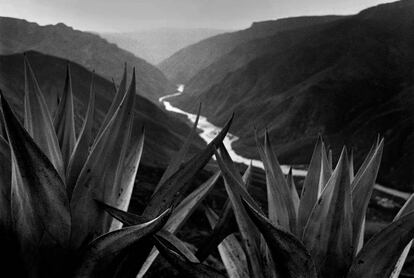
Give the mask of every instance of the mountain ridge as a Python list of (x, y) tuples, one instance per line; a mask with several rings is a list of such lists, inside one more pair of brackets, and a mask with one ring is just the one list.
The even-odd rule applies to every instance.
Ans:
[(137, 74), (137, 93), (150, 99), (156, 104), (159, 97), (164, 95), (172, 86), (160, 70), (129, 52), (120, 48), (95, 34), (74, 29), (62, 23), (51, 25), (40, 26), (39, 24), (20, 19), (7, 17), (0, 17), (0, 32), (2, 39), (0, 42), (0, 54), (10, 54), (33, 50), (69, 60), (80, 64), (90, 70), (94, 70), (109, 80), (113, 79), (120, 79), (122, 73), (123, 63), (128, 63), (129, 70), (135, 67)]
[(285, 18), (257, 23), (253, 23), (250, 27), (246, 29), (214, 36), (180, 50), (168, 58), (161, 62), (158, 66), (171, 81), (177, 83), (186, 83), (201, 70), (204, 69), (219, 59), (219, 58), (233, 50), (238, 44), (255, 39), (266, 37), (281, 31), (292, 28), (294, 29), (303, 26), (317, 24), (332, 21), (340, 18), (343, 16), (300, 16), (302, 17)]
[(110, 32), (106, 33), (100, 32), (100, 36), (117, 45), (121, 48), (125, 49), (153, 64), (156, 65), (180, 49), (204, 39), (215, 35), (227, 32), (227, 30), (200, 28), (191, 29), (189, 28), (159, 28), (155, 29), (152, 29), (128, 32), (122, 32), (116, 33)]
[[(402, 1), (368, 9), (357, 14), (318, 26), (291, 30), (270, 37), (254, 40), (241, 45), (220, 59), (191, 80), (186, 93), (172, 100), (173, 104), (186, 111), (194, 112), (195, 103), (203, 102), (202, 115), (218, 126), (222, 126), (228, 116), (235, 111), (236, 116), (231, 132), (241, 138), (234, 145), (235, 150), (245, 157), (258, 158), (254, 137), (254, 127), (261, 133), (266, 127), (283, 164), (305, 164), (309, 159), (316, 139), (321, 133), (333, 149), (335, 157), (341, 152), (336, 146), (347, 145), (353, 149), (358, 165), (379, 133), (385, 137), (384, 157), (380, 177), (382, 183), (402, 189), (412, 191), (414, 187), (412, 166), (414, 162), (413, 130), (414, 124), (412, 96), (414, 86), (414, 33), (409, 30), (414, 30), (414, 2)], [(212, 80), (211, 85), (205, 86), (204, 80)], [(253, 54), (253, 59), (244, 59)]]

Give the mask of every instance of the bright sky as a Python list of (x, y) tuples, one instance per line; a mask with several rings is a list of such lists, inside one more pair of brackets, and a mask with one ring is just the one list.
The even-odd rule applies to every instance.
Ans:
[(394, 2), (387, 0), (0, 0), (0, 15), (25, 19), (36, 22), (42, 25), (62, 22), (79, 30), (104, 31), (128, 31), (166, 27), (193, 28), (202, 27), (224, 29), (239, 29), (248, 27), (254, 21), (260, 21), (285, 17), (305, 15), (340, 14), (353, 14), (365, 8), (386, 2)]

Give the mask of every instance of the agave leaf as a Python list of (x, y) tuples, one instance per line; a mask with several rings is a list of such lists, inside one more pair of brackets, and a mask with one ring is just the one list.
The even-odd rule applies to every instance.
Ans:
[[(361, 167), (357, 175), (352, 182), (351, 187), (353, 188), (352, 193), (353, 217), (353, 245), (361, 247), (360, 241), (363, 243), (364, 231), (365, 230), (364, 223), (365, 216), (375, 183), (376, 179), (379, 170), (384, 144), (382, 140), (380, 144), (377, 148), (376, 147), (373, 153), (368, 155), (372, 158), (366, 163), (363, 164), (364, 168)], [(360, 250), (355, 248), (355, 254)]]
[(292, 171), (292, 167), (290, 167), (286, 180), (287, 180), (288, 187), (291, 189), (291, 196), (294, 206), (296, 215), (298, 215), (299, 208), (300, 202), (299, 196), (297, 191), (295, 183), (293, 177)]
[(65, 176), (62, 156), (58, 141), (52, 121), (50, 113), (47, 107), (46, 102), (41, 91), (36, 78), (27, 58), (24, 56), (25, 67), (25, 87), (24, 106), (25, 116), (24, 127), (39, 147), (49, 159), (63, 180)]
[[(162, 229), (154, 236), (168, 246), (169, 248), (181, 253), (188, 261), (195, 263), (199, 263), (198, 259), (195, 256), (186, 245), (184, 242), (179, 239), (173, 234), (169, 232), (164, 229)], [(159, 254), (159, 251), (154, 247), (151, 251), (149, 255), (139, 271), (138, 275), (136, 275), (136, 278), (143, 277), (148, 269), (149, 269), (153, 262)], [(133, 257), (130, 259), (135, 265), (138, 260), (134, 260)], [(119, 277), (127, 277), (126, 275)], [(133, 275), (135, 277), (136, 271)]]
[[(220, 175), (220, 171), (218, 171), (204, 183), (201, 185), (184, 199), (174, 210), (173, 214), (165, 226), (165, 230), (173, 234), (177, 232), (192, 214), (195, 210), (202, 202), (208, 194), (212, 189), (218, 179)], [(139, 273), (139, 277), (143, 276), (152, 264), (158, 255), (158, 251), (155, 249), (153, 249), (141, 268)]]
[[(242, 247), (240, 243), (234, 235), (229, 235), (225, 238), (224, 238), (218, 246), (219, 253), (228, 274), (229, 278), (238, 278), (249, 277), (249, 273), (248, 271), (246, 257)], [(206, 206), (205, 212), (208, 220), (212, 228), (216, 225), (218, 221), (218, 217), (212, 209)]]
[(325, 154), (325, 147), (321, 137), (319, 137), (314, 149), (307, 174), (304, 183), (302, 190), (300, 201), (298, 219), (298, 235), (302, 236), (305, 226), (308, 221), (310, 214), (318, 199), (323, 188), (323, 183), (329, 179), (331, 172), (329, 171), (330, 167), (326, 167), (329, 163)]
[(204, 265), (200, 263), (194, 263), (188, 260), (180, 253), (176, 250), (172, 250), (165, 246), (166, 245), (156, 238), (155, 243), (157, 248), (164, 258), (173, 266), (178, 270), (183, 277), (206, 278), (220, 278), (220, 277), (224, 278), (225, 276), (221, 273), (214, 269), (208, 266)]
[(328, 156), (326, 152), (326, 149), (324, 144), (322, 144), (322, 153), (321, 166), (321, 170), (319, 182), (319, 188), (320, 188), (322, 192), (323, 190), (327, 184), (328, 181), (332, 174), (332, 167), (331, 162), (329, 162)]
[[(354, 179), (357, 180), (358, 180), (362, 177), (361, 176), (367, 167), (368, 163), (371, 161), (372, 157), (374, 154), (376, 150), (378, 145), (379, 145), (379, 142), (376, 142), (371, 148), (364, 160), (360, 167), (355, 175)], [(356, 184), (357, 183), (353, 181), (353, 185), (355, 186)]]
[(115, 93), (117, 93), (118, 89), (114, 79), (115, 78), (111, 78), (112, 83), (114, 90)]
[(268, 201), (268, 213), (270, 221), (275, 224), (279, 225), (296, 234), (296, 214), (294, 204), (291, 196), (291, 188), (289, 188), (276, 156), (272, 149), (268, 133), (266, 130), (265, 137), (265, 142), (264, 147), (260, 144), (256, 137), (256, 141), (260, 156), (263, 162), (266, 174), (267, 195)]
[(201, 103), (198, 110), (197, 116), (192, 129), (188, 135), (181, 148), (174, 157), (173, 157), (164, 173), (159, 182), (154, 192), (156, 192), (163, 183), (169, 178), (179, 169), (182, 164), (184, 160), (188, 150), (194, 137), (197, 133), (197, 127), (201, 111)]
[[(140, 161), (142, 155), (145, 135), (145, 130), (143, 130), (142, 134), (139, 140), (134, 140), (132, 146), (126, 145), (132, 150), (129, 155), (125, 156), (125, 161), (122, 168), (120, 168), (122, 172), (120, 176), (120, 180), (119, 185), (120, 186), (116, 185), (116, 189), (114, 189), (118, 191), (114, 204), (120, 209), (125, 211), (128, 210), (129, 204), (131, 199), (132, 193), (134, 186), (137, 172)], [(114, 221), (111, 226), (111, 230), (117, 229), (122, 227), (121, 223), (117, 221)], [(132, 124), (131, 127), (132, 130)]]
[(328, 163), (329, 167), (331, 170), (332, 172), (333, 166), (333, 160), (332, 149), (329, 149), (328, 154), (328, 158), (327, 156), (328, 160)]
[[(96, 200), (99, 206), (105, 210), (112, 216), (127, 226), (137, 225), (142, 224), (149, 220), (145, 217), (141, 216), (124, 211), (121, 210), (106, 204), (100, 201)], [(185, 245), (182, 241), (177, 238), (171, 233), (165, 230), (166, 229), (161, 229), (157, 234), (157, 236), (162, 238), (165, 240), (169, 241), (171, 245), (172, 245), (183, 253), (185, 257), (191, 261), (198, 262), (198, 260)]]
[(221, 156), (221, 157), (225, 163), (226, 167), (229, 169), (228, 174), (232, 175), (233, 178), (236, 179), (237, 182), (245, 188), (246, 188), (245, 182), (244, 182), (239, 170), (238, 170), (236, 166), (233, 162), (227, 150), (224, 145), (225, 144), (220, 144), (218, 149), (219, 149)]
[(105, 210), (107, 212), (113, 217), (121, 222), (127, 226), (138, 225), (142, 224), (150, 220), (146, 217), (138, 215), (124, 211), (112, 206), (105, 203), (99, 200), (94, 200), (97, 202), (98, 206)]
[(166, 246), (170, 249), (180, 254), (187, 260), (193, 263), (199, 263), (199, 261), (195, 255), (191, 251), (187, 246), (186, 243), (171, 233), (164, 230), (161, 230), (154, 236)]
[(368, 278), (389, 278), (393, 272), (398, 261), (404, 249), (414, 237), (414, 212), (411, 212), (402, 216), (377, 233), (367, 242), (354, 260), (347, 276), (349, 278), (365, 277)]
[[(149, 220), (145, 217), (137, 215), (124, 211), (118, 209), (97, 200), (96, 200), (99, 205), (115, 218), (127, 226), (137, 225), (142, 224)], [(198, 259), (194, 255), (187, 247), (184, 243), (172, 234), (164, 229), (162, 229), (157, 233), (158, 239), (163, 239), (166, 241), (168, 241), (170, 246), (175, 248), (181, 252), (187, 259), (193, 262), (198, 262)], [(154, 248), (141, 269), (137, 277), (142, 277), (149, 268), (154, 260), (158, 256), (159, 252)], [(141, 273), (143, 268), (145, 269), (144, 273)]]
[(71, 198), (73, 190), (75, 186), (80, 173), (88, 157), (91, 147), (93, 143), (93, 132), (95, 108), (94, 76), (93, 72), (91, 79), (89, 99), (88, 107), (86, 113), (86, 114), (81, 130), (70, 159), (67, 170), (66, 185), (69, 198)]
[(59, 104), (53, 122), (55, 130), (61, 151), (63, 160), (64, 169), (66, 169), (69, 163), (69, 160), (72, 154), (76, 141), (75, 129), (74, 112), (73, 102), (72, 83), (71, 78), (70, 67), (68, 63), (67, 65), (65, 82), (62, 99)]
[(30, 247), (41, 242), (45, 235), (57, 244), (65, 247), (69, 239), (71, 227), (70, 221), (69, 204), (66, 194), (65, 187), (60, 177), (55, 168), (50, 161), (19, 122), (4, 97), (1, 95), (1, 106), (11, 152), (12, 162), (11, 203), (11, 213), (13, 225), (21, 244), (24, 253), (31, 261)]
[[(264, 270), (262, 267), (261, 255), (259, 243), (260, 243), (260, 236), (256, 228), (247, 215), (245, 210), (241, 202), (241, 197), (250, 203), (257, 208), (258, 208), (253, 199), (234, 176), (238, 174), (233, 172), (230, 169), (235, 166), (226, 166), (230, 162), (224, 161), (221, 153), (216, 152), (215, 155), (220, 168), (223, 174), (226, 190), (233, 208), (238, 226), (240, 231), (245, 252), (248, 259), (249, 272), (252, 277), (264, 277)], [(220, 149), (225, 149), (223, 145)]]
[[(220, 218), (215, 225), (213, 230), (209, 236), (203, 240), (198, 249), (196, 253), (197, 258), (201, 261), (204, 261), (219, 244), (221, 242), (228, 236), (233, 232), (237, 231), (237, 223), (234, 215), (233, 208), (231, 203), (228, 199), (224, 206), (223, 212)], [(243, 175), (242, 180), (243, 184), (248, 188), (250, 184), (250, 181), (252, 173), (252, 164), (250, 164)]]
[[(228, 176), (228, 181), (232, 180), (236, 183), (233, 183), (235, 192), (239, 195), (257, 210), (262, 211), (258, 205), (255, 201), (247, 191), (245, 181), (249, 180), (250, 174), (246, 172), (245, 178), (241, 177), (240, 173), (237, 171), (235, 166), (224, 145), (222, 144), (220, 145), (219, 154), (216, 150), (215, 156), (219, 155), (220, 159), (221, 160), (217, 160), (217, 161), (222, 172), (223, 177)], [(221, 165), (225, 169), (224, 173)], [(226, 180), (224, 177), (224, 182)], [(229, 196), (230, 202), (231, 200)], [(234, 211), (234, 206), (233, 209)]]
[(280, 227), (274, 225), (259, 212), (247, 203), (244, 201), (244, 205), (249, 216), (253, 221), (264, 237), (271, 253), (276, 266), (276, 271), (279, 276), (277, 277), (284, 277), (289, 278), (312, 277), (316, 278), (317, 276), (315, 265), (309, 253), (305, 247), (294, 235)]
[[(131, 137), (132, 132), (133, 120), (132, 116), (128, 121), (127, 132), (128, 133), (124, 135), (124, 139), (121, 143), (117, 162), (115, 166), (116, 168), (113, 179), (112, 188), (106, 188), (110, 193), (106, 196), (113, 196), (112, 204), (117, 207), (124, 203), (125, 208), (122, 208), (127, 211), (135, 180), (130, 183), (124, 185), (121, 183), (123, 178), (123, 173), (125, 165), (126, 156), (130, 146), (129, 145)], [(110, 223), (109, 231), (118, 229), (122, 227), (122, 223), (114, 219), (109, 219), (105, 222)], [(139, 159), (142, 153), (143, 140), (137, 140), (142, 142), (141, 147), (138, 151)], [(138, 165), (133, 165), (133, 170), (137, 170)], [(127, 193), (126, 199), (121, 196), (125, 194), (123, 193)]]
[[(193, 212), (211, 190), (216, 182), (220, 175), (220, 172), (217, 172), (207, 181), (185, 198), (177, 207), (174, 211), (172, 215), (167, 223), (164, 228), (166, 230), (159, 234), (162, 236), (166, 233), (175, 233), (186, 221), (190, 217)], [(139, 216), (125, 212), (105, 204), (101, 202), (99, 202), (102, 207), (109, 213), (120, 221), (126, 224), (130, 225), (140, 223), (148, 217)], [(152, 264), (159, 252), (155, 249), (153, 249), (143, 265), (140, 271), (139, 276), (143, 276)]]
[(169, 220), (166, 225), (166, 229), (172, 233), (174, 233), (180, 229), (181, 227), (187, 220), (198, 206), (204, 200), (207, 195), (213, 188), (217, 181), (220, 176), (220, 171), (218, 171), (204, 183), (195, 190), (190, 194), (175, 208), (172, 216)]
[(167, 220), (170, 214), (170, 210), (168, 209), (155, 219), (145, 223), (110, 232), (99, 237), (90, 243), (87, 246), (82, 257), (81, 264), (74, 277), (83, 277), (87, 278), (96, 277), (107, 277), (109, 276), (107, 272), (114, 268), (114, 263), (116, 263), (118, 258), (124, 256), (133, 246), (137, 249), (137, 244), (160, 230)]
[(119, 165), (123, 165), (124, 157), (125, 152), (119, 150), (119, 147), (129, 143), (130, 126), (134, 116), (133, 112), (135, 93), (135, 70), (133, 76), (128, 92), (123, 99), (114, 116), (100, 136), (97, 139), (93, 146), (89, 156), (79, 175), (73, 193), (71, 202), (72, 222), (72, 229), (71, 240), (74, 247), (79, 247), (86, 240), (90, 240), (103, 233), (109, 230), (111, 221), (97, 206), (93, 200), (98, 199), (110, 204), (114, 204), (118, 197), (117, 183), (119, 182), (119, 176), (117, 173)]
[(195, 263), (199, 263), (199, 261), (196, 257), (183, 241), (181, 240), (173, 234), (165, 230), (160, 230), (155, 236), (155, 237), (166, 245), (169, 249), (176, 250), (176, 252), (181, 254), (183, 256), (189, 261)]
[(405, 215), (409, 213), (414, 210), (414, 194), (412, 194), (399, 211), (395, 217), (393, 221), (395, 221), (399, 219), (400, 217)]
[(222, 214), (213, 228), (212, 232), (203, 240), (198, 249), (195, 255), (202, 263), (208, 257), (223, 240), (231, 234), (237, 231), (237, 223), (234, 214), (231, 202), (227, 201), (225, 204)]
[[(141, 273), (137, 273), (139, 269), (139, 265), (137, 262), (144, 260), (144, 256), (151, 250), (151, 254), (147, 259), (147, 261), (151, 259), (151, 256), (158, 256), (159, 252), (155, 247), (151, 249), (153, 241), (149, 240), (148, 241), (140, 245), (142, 247), (138, 250), (133, 250), (133, 252), (127, 252), (118, 267), (115, 275), (110, 277), (142, 277)], [(194, 255), (188, 248), (185, 243), (169, 232), (164, 229), (160, 229), (154, 236), (161, 240), (168, 243), (171, 248), (178, 250), (189, 260), (193, 262), (198, 262), (197, 258)], [(110, 206), (101, 203), (108, 212), (127, 226), (142, 224), (148, 220), (144, 217), (119, 210)], [(152, 262), (155, 258), (150, 261)]]
[(303, 234), (303, 241), (308, 250), (310, 251), (318, 269), (318, 272), (321, 277), (342, 277), (346, 274), (353, 257), (352, 234), (352, 207), (351, 190), (349, 176), (349, 161), (347, 157), (346, 150), (344, 149), (334, 172), (311, 213)]
[(215, 149), (224, 139), (229, 129), (233, 119), (233, 115), (225, 126), (220, 132), (207, 146), (203, 151), (196, 155), (182, 166), (178, 171), (174, 173), (171, 177), (167, 179), (165, 183), (159, 187), (159, 190), (154, 193), (150, 201), (144, 211), (144, 215), (150, 217), (157, 214), (158, 212), (166, 207), (177, 204), (182, 198), (182, 196), (190, 184), (191, 180), (197, 172), (203, 168), (209, 161)]
[(113, 83), (115, 90), (116, 93), (114, 98), (105, 116), (100, 128), (96, 137), (98, 138), (102, 134), (109, 123), (114, 116), (123, 99), (127, 93), (127, 66), (125, 62), (124, 66), (124, 70), (120, 85), (119, 86), (118, 90), (116, 90), (116, 87), (114, 81)]
[(11, 194), (11, 157), (10, 148), (8, 142), (0, 135), (0, 234), (6, 231), (10, 231), (12, 226), (11, 223), (11, 208), (10, 210), (11, 202), (10, 198)]
[(350, 181), (352, 182), (354, 178), (354, 157), (352, 148), (350, 153), (349, 160), (349, 165), (350, 177)]
[(244, 184), (246, 189), (249, 189), (250, 185), (251, 185), (253, 169), (252, 163), (251, 161), (249, 165), (246, 169), (242, 177), (243, 184)]
[[(390, 277), (391, 278), (398, 278), (400, 274), (404, 264), (408, 256), (408, 254), (410, 250), (413, 243), (413, 240), (411, 240), (404, 249), (394, 268)], [(401, 216), (405, 215), (413, 211), (414, 209), (414, 194), (412, 194), (409, 199), (408, 199), (395, 217), (393, 221), (394, 221), (398, 220)]]

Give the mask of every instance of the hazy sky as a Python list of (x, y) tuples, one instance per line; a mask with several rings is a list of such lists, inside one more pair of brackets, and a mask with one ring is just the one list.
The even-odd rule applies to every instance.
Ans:
[(104, 0), (0, 0), (0, 15), (21, 18), (36, 22), (42, 25), (62, 22), (77, 29), (99, 31), (125, 31), (163, 27), (178, 27), (189, 28), (202, 27), (224, 29), (239, 29), (248, 27), (254, 21), (259, 21), (284, 17), (304, 15), (339, 14), (353, 14), (364, 8), (386, 2), (394, 2), (387, 0), (246, 0)]

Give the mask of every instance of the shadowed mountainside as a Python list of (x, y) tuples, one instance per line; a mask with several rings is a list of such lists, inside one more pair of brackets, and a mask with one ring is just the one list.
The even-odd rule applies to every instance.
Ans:
[(38, 24), (19, 19), (4, 17), (0, 17), (0, 54), (4, 55), (33, 50), (73, 61), (85, 67), (90, 70), (94, 70), (99, 74), (109, 80), (113, 78), (118, 81), (121, 77), (123, 69), (123, 63), (127, 62), (130, 70), (135, 66), (137, 74), (137, 93), (155, 102), (171, 88), (169, 82), (159, 70), (145, 61), (135, 56), (129, 52), (119, 48), (114, 44), (108, 42), (97, 35), (76, 30), (61, 23), (54, 25), (39, 26)]
[(141, 31), (118, 33), (100, 33), (101, 36), (109, 41), (118, 45), (119, 47), (129, 51), (135, 55), (144, 59), (153, 64), (157, 64), (159, 63), (173, 54), (177, 51), (187, 46), (209, 37), (226, 32), (225, 30), (211, 29), (202, 28), (192, 29), (166, 28), (157, 28), (159, 29), (139, 30)]
[(170, 57), (160, 63), (159, 67), (170, 80), (176, 83), (186, 83), (201, 70), (212, 64), (223, 56), (231, 51), (240, 44), (248, 41), (273, 35), (281, 31), (319, 24), (332, 21), (341, 17), (337, 16), (324, 16), (318, 17), (301, 17), (289, 18), (253, 23), (251, 27), (244, 30), (222, 34), (203, 40), (178, 51)]
[[(182, 143), (190, 130), (188, 125), (166, 113), (147, 99), (137, 95), (135, 103), (135, 120), (133, 132), (134, 138), (138, 138), (144, 125), (146, 135), (142, 162), (147, 165), (165, 167), (171, 156)], [(67, 62), (65, 60), (31, 51), (26, 54), (33, 68), (49, 107), (55, 107), (57, 103), (57, 96), (62, 94), (63, 89)], [(22, 116), (24, 89), (23, 54), (18, 54), (0, 56), (0, 88), (13, 108)], [(72, 78), (75, 107), (76, 127), (78, 132), (81, 127), (88, 103), (91, 77), (92, 73), (78, 64), (70, 62)], [(96, 121), (95, 128), (98, 128), (113, 98), (115, 91), (112, 83), (98, 75), (94, 76), (94, 90), (96, 94), (96, 100), (95, 104), (96, 110)], [(204, 144), (197, 136), (196, 143), (192, 148), (192, 153)], [(131, 74), (129, 71), (129, 79)]]
[[(406, 0), (374, 7), (363, 11), (357, 15), (318, 25), (286, 31), (273, 36), (248, 42), (239, 46), (193, 78), (186, 89), (187, 94), (176, 98), (173, 103), (183, 109), (194, 112), (194, 104), (202, 101), (204, 109), (202, 113), (214, 123), (220, 126), (233, 111), (237, 115), (231, 131), (242, 138), (234, 144), (237, 151), (245, 156), (257, 158), (253, 132), (255, 126), (260, 131), (267, 127), (282, 162), (300, 164), (307, 162), (312, 151), (314, 140), (321, 132), (333, 148), (334, 156), (341, 151), (336, 147), (345, 144), (353, 148), (356, 159), (359, 163), (379, 133), (385, 137), (385, 151), (379, 179), (384, 184), (407, 190), (413, 190), (414, 166), (414, 119), (413, 115), (414, 97), (414, 2)], [(209, 87), (203, 85), (206, 80), (213, 80)]]

